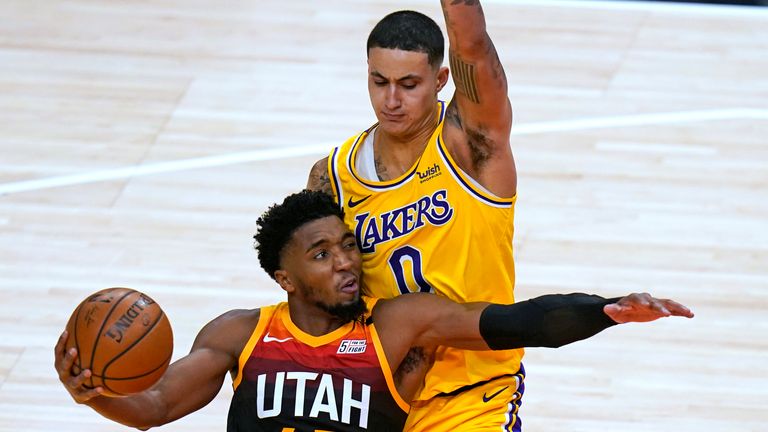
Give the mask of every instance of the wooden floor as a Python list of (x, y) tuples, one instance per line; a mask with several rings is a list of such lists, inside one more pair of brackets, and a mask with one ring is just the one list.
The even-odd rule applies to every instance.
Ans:
[[(438, 1), (182, 0), (3, 0), (0, 4), (0, 412), (0, 431), (126, 431), (71, 401), (54, 374), (52, 347), (73, 308), (86, 294), (107, 286), (131, 286), (151, 294), (170, 315), (176, 336), (175, 358), (185, 354), (200, 326), (227, 309), (268, 304), (283, 299), (282, 291), (261, 272), (251, 242), (257, 216), (270, 204), (303, 187), (310, 164), (348, 136), (373, 122), (366, 91), (364, 41), (375, 20), (394, 9), (422, 9), (442, 22)], [(588, 291), (612, 296), (639, 290), (677, 299), (693, 307), (698, 317), (614, 328), (589, 341), (558, 350), (530, 349), (525, 360), (529, 375), (522, 413), (527, 431), (567, 432), (586, 431), (768, 431), (768, 30), (768, 10), (629, 3), (486, 0), (488, 25), (509, 77), (515, 120), (513, 144), (520, 175), (515, 240), (520, 300), (549, 292)], [(201, 411), (157, 431), (224, 431), (231, 388), (228, 380), (218, 399)]]

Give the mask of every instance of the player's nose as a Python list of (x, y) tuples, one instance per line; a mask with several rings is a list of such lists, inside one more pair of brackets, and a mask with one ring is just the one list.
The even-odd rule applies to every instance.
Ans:
[(350, 270), (353, 266), (355, 261), (351, 255), (347, 253), (337, 253), (334, 258), (334, 266), (337, 271), (346, 271)]
[(396, 109), (400, 107), (400, 98), (396, 86), (392, 85), (387, 88), (385, 100), (385, 106), (387, 110), (392, 110)]

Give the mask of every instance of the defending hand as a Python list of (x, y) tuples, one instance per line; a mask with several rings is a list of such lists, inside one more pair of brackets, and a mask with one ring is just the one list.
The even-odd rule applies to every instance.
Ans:
[(688, 308), (681, 304), (669, 299), (658, 299), (647, 293), (634, 293), (620, 299), (617, 303), (606, 305), (603, 309), (605, 313), (617, 323), (638, 322), (646, 322), (653, 321), (660, 318), (672, 316), (679, 316), (691, 318), (695, 315)]

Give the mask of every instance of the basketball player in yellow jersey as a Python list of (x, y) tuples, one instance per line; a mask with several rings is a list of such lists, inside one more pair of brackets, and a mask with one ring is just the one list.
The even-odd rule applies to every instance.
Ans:
[[(480, 301), (512, 303), (514, 282), (512, 246), (516, 174), (510, 143), (512, 117), (505, 74), (486, 27), (482, 8), (477, 0), (441, 1), (450, 45), (449, 58), (456, 92), (448, 105), (438, 100), (438, 94), (449, 78), (449, 68), (443, 67), (444, 41), (438, 25), (425, 15), (410, 11), (398, 11), (383, 18), (371, 32), (367, 45), (369, 94), (378, 123), (351, 139), (313, 167), (307, 187), (332, 193), (346, 213), (346, 222), (355, 233), (363, 254), (367, 288), (373, 296), (389, 297), (412, 292), (433, 292), (459, 302)], [(521, 424), (517, 412), (523, 390), (522, 350), (478, 353), (439, 348), (420, 394), (412, 404), (406, 430), (419, 431), (520, 430)]]

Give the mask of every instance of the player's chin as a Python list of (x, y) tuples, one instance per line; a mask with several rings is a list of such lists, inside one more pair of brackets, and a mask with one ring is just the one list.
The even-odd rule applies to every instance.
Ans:
[(360, 301), (360, 293), (358, 289), (357, 291), (351, 292), (347, 291), (347, 292), (341, 292), (339, 304), (346, 306), (352, 305)]
[(344, 320), (344, 321), (348, 321), (356, 319), (362, 315), (367, 309), (365, 302), (358, 296), (356, 299), (340, 300), (336, 305), (328, 307), (327, 309), (331, 314)]
[(410, 129), (410, 125), (406, 122), (405, 118), (399, 119), (395, 119), (379, 118), (379, 128), (388, 134), (396, 137), (401, 136), (406, 136)]

